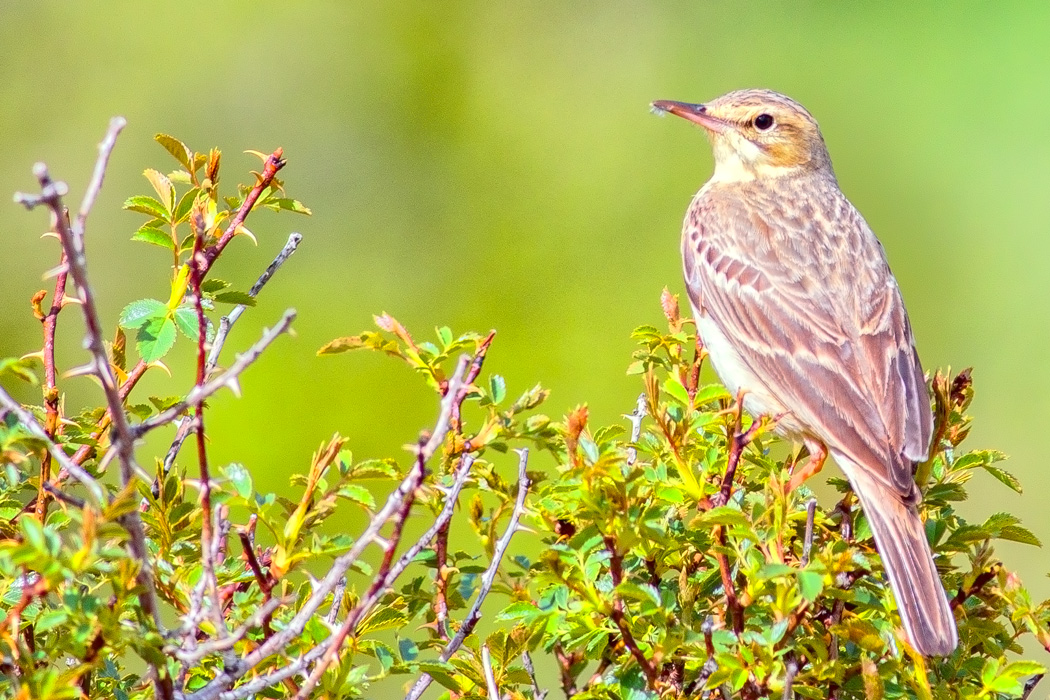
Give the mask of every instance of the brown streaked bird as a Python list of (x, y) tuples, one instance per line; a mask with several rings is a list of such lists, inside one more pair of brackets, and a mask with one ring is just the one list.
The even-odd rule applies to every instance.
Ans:
[(682, 248), (685, 278), (699, 334), (720, 379), (734, 395), (743, 392), (744, 409), (753, 416), (779, 417), (776, 430), (807, 445), (812, 458), (791, 476), (790, 489), (818, 471), (829, 452), (851, 482), (870, 524), (910, 642), (922, 655), (949, 655), (958, 644), (955, 621), (934, 564), (917, 506), (922, 497), (913, 479), (913, 466), (928, 457), (932, 427), (931, 406), (906, 310), (881, 245), (869, 226), (840, 190), (818, 124), (805, 108), (787, 96), (768, 90), (740, 90), (701, 105), (659, 100), (652, 107), (680, 116), (705, 128), (716, 158), (713, 176), (695, 195), (684, 221)]

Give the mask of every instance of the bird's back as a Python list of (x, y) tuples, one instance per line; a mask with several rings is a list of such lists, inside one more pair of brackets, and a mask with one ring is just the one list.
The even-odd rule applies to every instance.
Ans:
[(711, 182), (698, 193), (687, 214), (682, 239), (686, 278), (695, 306), (722, 330), (742, 360), (769, 391), (818, 438), (861, 462), (882, 465), (882, 477), (905, 497), (915, 497), (910, 464), (925, 457), (930, 439), (931, 413), (907, 315), (881, 245), (861, 216), (841, 192), (831, 174), (819, 173), (742, 182)]

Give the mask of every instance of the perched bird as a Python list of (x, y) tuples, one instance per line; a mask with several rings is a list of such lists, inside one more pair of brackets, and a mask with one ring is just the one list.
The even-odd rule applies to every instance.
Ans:
[(682, 239), (684, 274), (699, 335), (721, 380), (735, 396), (742, 392), (744, 408), (750, 415), (774, 417), (780, 434), (806, 443), (811, 459), (791, 476), (790, 489), (819, 470), (829, 452), (851, 482), (870, 524), (909, 639), (913, 647), (926, 656), (950, 654), (959, 643), (955, 621), (935, 567), (917, 507), (922, 496), (913, 479), (913, 466), (928, 457), (932, 428), (931, 407), (908, 316), (879, 240), (839, 188), (819, 125), (805, 108), (786, 96), (766, 89), (731, 92), (703, 105), (657, 100), (652, 106), (703, 126), (712, 144), (715, 162), (713, 177), (696, 193), (685, 217)]

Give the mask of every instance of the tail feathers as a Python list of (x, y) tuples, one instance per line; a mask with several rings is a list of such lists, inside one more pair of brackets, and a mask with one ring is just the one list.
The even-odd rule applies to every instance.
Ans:
[(921, 520), (915, 507), (905, 503), (895, 490), (869, 476), (863, 468), (844, 459), (837, 458), (859, 497), (865, 514), (870, 525), (910, 643), (924, 656), (942, 656), (950, 654), (958, 645), (957, 627), (947, 597), (936, 570)]

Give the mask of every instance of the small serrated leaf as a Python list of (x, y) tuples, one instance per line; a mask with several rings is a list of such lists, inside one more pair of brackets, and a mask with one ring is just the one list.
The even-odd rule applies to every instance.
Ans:
[(230, 304), (243, 305), (249, 307), (254, 307), (257, 303), (255, 298), (250, 296), (246, 292), (234, 291), (228, 291), (215, 294), (214, 299), (216, 302)]
[(167, 312), (167, 307), (163, 302), (153, 299), (140, 299), (125, 306), (120, 315), (118, 322), (120, 326), (126, 329), (136, 329), (141, 327), (151, 319), (164, 316)]
[(175, 191), (171, 182), (165, 175), (154, 169), (146, 169), (143, 173), (158, 195), (160, 203), (164, 206), (169, 213), (173, 211), (175, 206)]
[(169, 249), (174, 251), (175, 247), (174, 242), (169, 234), (159, 229), (147, 226), (143, 226), (132, 235), (131, 240), (143, 242)]
[(154, 139), (166, 150), (184, 167), (188, 170), (192, 170), (191, 162), (192, 156), (192, 152), (185, 144), (175, 137), (161, 133), (156, 133)]
[(200, 287), (202, 292), (208, 294), (212, 294), (220, 291), (230, 286), (230, 283), (217, 278), (208, 278), (201, 283)]
[(324, 345), (317, 351), (317, 355), (326, 355), (337, 354), (351, 350), (365, 348), (367, 345), (360, 336), (349, 336), (335, 339)]
[(503, 377), (497, 374), (490, 375), (489, 384), (489, 396), (493, 404), (500, 404), (506, 397), (506, 383)]
[(166, 222), (170, 222), (170, 214), (168, 210), (162, 203), (151, 197), (144, 195), (137, 195), (128, 198), (124, 203), (123, 209), (138, 212)]
[(177, 331), (175, 321), (166, 315), (162, 317), (151, 317), (139, 327), (136, 339), (136, 348), (142, 361), (148, 364), (158, 361), (171, 349), (175, 342)]

